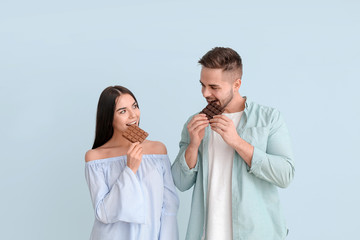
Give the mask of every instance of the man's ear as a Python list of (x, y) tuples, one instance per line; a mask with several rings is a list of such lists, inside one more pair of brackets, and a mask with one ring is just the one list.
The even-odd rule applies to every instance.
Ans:
[(234, 90), (237, 91), (238, 91), (241, 85), (241, 79), (239, 78), (240, 79), (236, 79), (233, 84)]

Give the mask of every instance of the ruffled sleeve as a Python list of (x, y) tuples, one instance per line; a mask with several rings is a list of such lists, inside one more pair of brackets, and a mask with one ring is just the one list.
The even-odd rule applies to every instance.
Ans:
[(171, 172), (171, 167), (169, 158), (166, 156), (163, 161), (163, 169), (164, 189), (164, 193), (162, 210), (161, 217), (161, 225), (160, 229), (159, 240), (166, 240), (171, 239), (176, 240), (179, 238), (178, 233), (177, 213), (179, 206), (179, 201), (176, 190), (173, 180)]
[(86, 163), (85, 170), (85, 174), (91, 197), (95, 213), (95, 217), (101, 222), (107, 224), (122, 221), (132, 223), (138, 223), (140, 224), (145, 223), (145, 215), (144, 198), (140, 184), (136, 176), (129, 167), (125, 166), (112, 186), (108, 186), (106, 177), (107, 173), (106, 168), (110, 166), (100, 163), (96, 163), (96, 161)]

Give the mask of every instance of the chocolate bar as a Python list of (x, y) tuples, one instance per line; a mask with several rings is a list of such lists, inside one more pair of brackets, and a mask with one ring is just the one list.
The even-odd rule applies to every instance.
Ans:
[(213, 116), (222, 114), (224, 111), (224, 110), (221, 106), (216, 103), (216, 101), (213, 101), (209, 103), (200, 113), (205, 113), (208, 119), (209, 120), (213, 118)]
[(132, 124), (134, 125), (130, 125), (127, 129), (122, 135), (124, 137), (128, 140), (133, 143), (135, 142), (139, 142), (142, 143), (146, 138), (149, 134), (137, 126), (138, 125)]

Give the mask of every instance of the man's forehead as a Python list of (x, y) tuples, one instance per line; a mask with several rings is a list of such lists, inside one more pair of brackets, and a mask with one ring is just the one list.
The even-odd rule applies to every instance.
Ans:
[(198, 81), (203, 85), (216, 86), (220, 86), (221, 84), (222, 83), (218, 81), (214, 81), (201, 79)]
[(223, 71), (223, 69), (217, 68), (210, 68), (202, 67), (201, 72), (201, 74), (207, 75), (220, 76), (222, 75)]

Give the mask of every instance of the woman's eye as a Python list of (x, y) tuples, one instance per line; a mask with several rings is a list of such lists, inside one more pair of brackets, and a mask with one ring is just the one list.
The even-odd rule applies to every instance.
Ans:
[(135, 109), (139, 107), (137, 106), (139, 105), (135, 104), (133, 105), (133, 109)]
[(126, 110), (122, 110), (118, 113), (123, 114), (127, 111)]

